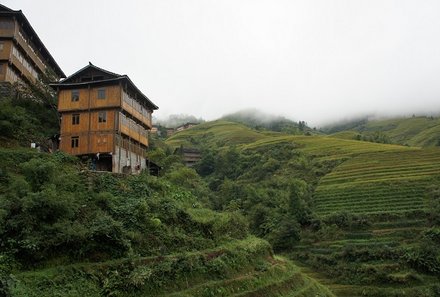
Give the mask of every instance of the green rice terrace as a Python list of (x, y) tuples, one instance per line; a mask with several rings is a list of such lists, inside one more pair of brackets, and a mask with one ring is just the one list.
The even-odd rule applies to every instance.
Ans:
[(386, 137), (381, 137), (382, 142), (384, 140), (390, 143), (396, 143), (413, 146), (428, 147), (438, 146), (440, 142), (438, 136), (440, 132), (440, 118), (431, 116), (415, 116), (408, 118), (398, 118), (371, 120), (361, 120), (328, 127), (324, 130), (331, 134), (332, 137), (347, 139), (353, 139), (365, 136), (368, 138), (369, 136), (380, 135)]
[(286, 259), (273, 256), (270, 246), (266, 242), (256, 238), (250, 237), (243, 240), (237, 240), (211, 249), (188, 253), (180, 253), (157, 257), (135, 258), (88, 264), (78, 264), (41, 270), (34, 272), (26, 272), (15, 275), (16, 286), (12, 290), (12, 295), (25, 296), (95, 296), (103, 295), (116, 296), (296, 296), (334, 296), (329, 290), (301, 272), (299, 268)]
[[(220, 146), (215, 154), (220, 159), (236, 153), (235, 163), (246, 163), (243, 167), (232, 165), (235, 174), (219, 176), (214, 173), (207, 174), (205, 179), (215, 186), (219, 178), (227, 177), (227, 191), (224, 185), (219, 187), (219, 193), (239, 196), (224, 203), (230, 203), (225, 208), (238, 207), (252, 219), (263, 221), (264, 230), (255, 227), (254, 233), (269, 240), (277, 250), (278, 244), (267, 228), (269, 216), (263, 210), (266, 205), (259, 196), (269, 195), (276, 204), (282, 203), (274, 197), (283, 196), (282, 188), (292, 180), (305, 181), (303, 199), (299, 202), (307, 205), (308, 219), (295, 217), (301, 223), (299, 242), (282, 251), (301, 267), (301, 271), (329, 288), (337, 296), (440, 296), (439, 212), (440, 208), (440, 149), (413, 147), (369, 142), (318, 135), (304, 136), (252, 130), (240, 124), (224, 122), (210, 122), (176, 134), (166, 142), (174, 146), (182, 145), (200, 148), (209, 153), (215, 146)], [(284, 223), (281, 219), (275, 219), (281, 227)], [(247, 204), (247, 200), (252, 201), (252, 207)], [(257, 166), (259, 171), (252, 169)]]

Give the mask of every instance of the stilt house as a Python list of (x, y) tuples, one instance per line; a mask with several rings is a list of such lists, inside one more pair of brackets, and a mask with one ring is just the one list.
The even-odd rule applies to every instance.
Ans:
[(146, 168), (147, 164), (145, 156), (145, 152), (148, 147), (148, 132), (152, 127), (152, 112), (159, 108), (137, 88), (127, 75), (120, 75), (95, 66), (90, 64), (60, 82), (52, 85), (58, 92), (58, 110), (61, 116), (60, 150), (75, 155), (90, 159), (92, 168), (101, 171), (111, 171), (117, 173), (137, 173)]

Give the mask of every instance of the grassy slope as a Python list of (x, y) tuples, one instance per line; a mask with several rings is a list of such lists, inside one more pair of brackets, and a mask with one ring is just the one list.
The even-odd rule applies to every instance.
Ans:
[(440, 138), (440, 118), (418, 117), (414, 117), (412, 118), (400, 118), (394, 119), (369, 121), (367, 124), (353, 129), (358, 131), (349, 130), (351, 131), (343, 131), (332, 134), (332, 137), (351, 139), (360, 131), (371, 132), (378, 131), (383, 132), (395, 143), (406, 144), (412, 146), (419, 146), (423, 147), (430, 146), (436, 146)]
[(343, 140), (330, 137), (316, 136), (305, 136), (289, 135), (273, 132), (260, 132), (249, 128), (241, 124), (224, 121), (212, 121), (175, 134), (165, 142), (169, 145), (175, 147), (182, 145), (187, 146), (198, 146), (202, 144), (211, 147), (221, 147), (234, 145), (243, 149), (247, 149), (281, 143), (294, 143), (299, 145), (299, 149), (311, 155), (323, 158), (342, 158), (351, 156), (357, 154), (369, 152), (413, 150), (415, 148), (408, 148), (397, 145), (388, 145), (350, 140)]
[(225, 121), (215, 121), (199, 125), (190, 129), (175, 134), (167, 140), (167, 144), (174, 147), (177, 147), (181, 145), (188, 146), (196, 146), (203, 142), (204, 143), (213, 146), (237, 145), (245, 143), (249, 143), (266, 138), (264, 134), (248, 128), (244, 125)]
[[(35, 268), (23, 268), (17, 267), (7, 272), (8, 278), (2, 273), (8, 258), (0, 253), (0, 296), (7, 287), (7, 296), (168, 296), (316, 296), (334, 296), (329, 290), (301, 272), (290, 260), (273, 257), (272, 249), (267, 241), (250, 236), (243, 239), (231, 238), (218, 241), (208, 248), (204, 247), (197, 249), (185, 244), (183, 235), (179, 233), (181, 248), (167, 253), (165, 248), (158, 256), (140, 256), (136, 252), (130, 257), (125, 256), (105, 261), (75, 263), (66, 259), (51, 259)], [(7, 189), (8, 183), (5, 173), (18, 178), (22, 175), (21, 163), (34, 159), (54, 160), (55, 156), (27, 149), (0, 149), (2, 160), (0, 167), (0, 200)], [(194, 208), (193, 206), (185, 210), (188, 216), (177, 214), (188, 226), (195, 225), (197, 230), (207, 232), (207, 242), (214, 239), (218, 236), (224, 236), (227, 230), (216, 232), (217, 228), (221, 228), (230, 218), (227, 213), (218, 213), (206, 208)], [(165, 202), (163, 213), (175, 217), (175, 206)], [(80, 174), (70, 163), (61, 163), (62, 167)], [(131, 191), (128, 184), (122, 185), (126, 179), (120, 177), (120, 189)], [(194, 231), (195, 234), (188, 234), (192, 240), (201, 240), (199, 232)], [(240, 231), (242, 227), (239, 223), (227, 228), (232, 231)], [(150, 230), (143, 229), (143, 234), (151, 234)], [(94, 187), (91, 176), (89, 187)], [(161, 224), (167, 224), (165, 216)], [(95, 178), (105, 177), (97, 174)], [(158, 189), (156, 194), (161, 195)], [(56, 156), (58, 159), (64, 156)]]
[[(421, 231), (427, 228), (426, 214), (428, 206), (426, 195), (426, 189), (434, 179), (440, 177), (440, 150), (381, 144), (329, 137), (313, 136), (294, 136), (275, 133), (259, 133), (237, 124), (220, 122), (212, 122), (193, 129), (179, 133), (168, 141), (175, 146), (189, 138), (196, 140), (192, 145), (197, 145), (197, 140), (203, 138), (206, 132), (213, 132), (209, 139), (216, 139), (216, 132), (220, 132), (221, 143), (237, 145), (243, 149), (247, 149), (265, 146), (269, 149), (274, 144), (293, 142), (298, 145), (298, 149), (319, 159), (333, 159), (345, 161), (322, 179), (315, 193), (315, 210), (320, 216), (343, 211), (365, 215), (372, 223), (366, 230), (345, 231), (327, 240), (304, 241), (298, 248), (295, 257), (309, 266), (309, 274), (321, 280), (342, 296), (373, 295), (382, 296), (398, 296), (405, 294), (412, 296), (431, 296), (429, 286), (437, 280), (425, 274), (419, 274), (392, 259), (384, 258), (377, 262), (368, 260), (362, 261), (356, 264), (359, 270), (365, 269), (383, 273), (387, 286), (378, 289), (373, 279), (371, 284), (362, 280), (349, 284), (339, 281), (333, 281), (325, 276), (317, 276), (315, 271), (320, 270), (319, 266), (311, 266), (328, 257), (336, 257), (349, 246), (373, 251), (380, 251), (394, 247), (390, 255), (396, 250), (415, 244)], [(394, 129), (397, 140), (399, 135), (423, 138), (422, 134), (413, 132), (419, 128), (407, 127), (409, 121), (404, 121)], [(407, 119), (411, 122), (420, 122), (423, 127), (426, 119)], [(387, 125), (393, 128), (394, 122), (388, 121)], [(311, 259), (318, 259), (317, 262), (307, 261)]]
[(13, 296), (98, 296), (112, 294), (111, 296), (290, 296), (334, 296), (329, 290), (304, 274), (289, 260), (277, 257), (273, 257), (270, 246), (265, 241), (253, 237), (249, 237), (243, 240), (236, 240), (209, 250), (156, 257), (123, 259), (108, 262), (94, 263), (83, 263), (23, 273), (15, 275)]

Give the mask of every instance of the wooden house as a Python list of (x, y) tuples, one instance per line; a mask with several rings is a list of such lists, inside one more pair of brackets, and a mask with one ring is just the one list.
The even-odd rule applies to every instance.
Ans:
[(166, 133), (168, 138), (169, 137), (175, 134), (175, 128), (166, 128)]
[(93, 169), (118, 173), (136, 173), (147, 167), (145, 153), (148, 146), (148, 132), (152, 127), (152, 112), (159, 108), (137, 88), (127, 75), (120, 75), (95, 66), (90, 64), (60, 82), (51, 86), (57, 90), (58, 96), (58, 110), (61, 116), (60, 143), (60, 150), (75, 155), (90, 159)]
[(202, 157), (201, 152), (199, 149), (195, 148), (185, 147), (181, 146), (175, 150), (174, 154), (178, 154), (181, 155), (183, 163), (188, 167), (193, 167), (196, 163), (200, 161)]
[(0, 83), (27, 83), (37, 80), (40, 74), (45, 73), (49, 70), (54, 74), (57, 79), (64, 78), (65, 75), (38, 36), (21, 10), (16, 11), (0, 4)]
[(197, 123), (193, 123), (189, 122), (187, 123), (186, 123), (177, 127), (176, 130), (176, 132), (186, 130), (191, 128), (199, 124)]
[(151, 131), (152, 134), (158, 134), (159, 129), (157, 125), (153, 125)]

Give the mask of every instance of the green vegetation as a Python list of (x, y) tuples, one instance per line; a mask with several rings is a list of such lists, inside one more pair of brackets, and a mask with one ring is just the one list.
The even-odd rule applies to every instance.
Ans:
[(427, 205), (425, 199), (427, 189), (433, 182), (432, 178), (440, 175), (440, 150), (436, 149), (423, 150), (402, 151), (398, 153), (392, 152), (370, 153), (361, 155), (353, 158), (338, 167), (332, 172), (321, 179), (320, 184), (315, 191), (316, 211), (320, 214), (326, 214), (339, 211), (370, 213), (384, 210), (389, 211), (400, 211), (420, 209), (426, 209)]
[[(0, 296), (325, 296), (440, 296), (440, 152), (438, 148), (423, 148), (389, 144), (417, 140), (425, 120), (417, 118), (403, 120), (396, 126), (393, 121), (382, 127), (361, 130), (349, 125), (330, 136), (317, 135), (302, 122), (267, 121), (271, 126), (264, 125), (253, 117), (232, 119), (241, 123), (222, 120), (202, 124), (174, 135), (164, 143), (156, 139), (152, 143), (149, 158), (164, 167), (159, 178), (147, 175), (129, 176), (90, 172), (77, 159), (62, 153), (49, 154), (17, 147), (37, 138), (44, 140), (53, 132), (45, 126), (44, 118), (56, 119), (48, 108), (48, 101), (32, 100), (27, 107), (25, 101), (1, 100), (0, 122), (4, 147), (0, 149)], [(173, 150), (181, 145), (201, 149), (203, 158), (194, 168), (185, 168)], [(373, 127), (366, 120), (363, 127)]]
[[(303, 136), (251, 130), (238, 124), (216, 121), (177, 134), (166, 142), (176, 147), (181, 144), (199, 147), (205, 153), (197, 169), (214, 193), (210, 198), (215, 209), (240, 211), (249, 221), (251, 232), (269, 241), (277, 252), (284, 252), (301, 265), (304, 273), (326, 285), (339, 296), (438, 296), (440, 252), (438, 246), (439, 201), (440, 155), (438, 149), (426, 149), (322, 136)], [(244, 138), (236, 138), (239, 133)]]
[(50, 155), (27, 149), (0, 149), (1, 168), (0, 225), (0, 239), (2, 250), (0, 257), (0, 294), (7, 296), (171, 296), (271, 296), (307, 296), (313, 293), (322, 296), (334, 296), (326, 288), (300, 272), (293, 263), (288, 260), (274, 257), (271, 246), (265, 241), (249, 235), (247, 222), (237, 211), (225, 212), (216, 212), (207, 208), (208, 202), (193, 194), (206, 192), (199, 176), (176, 162), (163, 177), (159, 178), (143, 174), (138, 176), (121, 176), (84, 171), (82, 165), (74, 158), (61, 153)]
[[(440, 145), (440, 118), (436, 117), (418, 116), (414, 116), (409, 118), (400, 118), (381, 120), (370, 120), (364, 119), (327, 127), (321, 130), (335, 137), (341, 138), (352, 139), (386, 143), (394, 143), (412, 146), (429, 147)], [(351, 133), (352, 138), (348, 138)]]
[(215, 121), (196, 126), (188, 130), (177, 133), (168, 139), (166, 142), (170, 147), (177, 147), (181, 145), (188, 146), (201, 146), (202, 144), (210, 146), (213, 148), (220, 148), (224, 146), (235, 145), (246, 143), (250, 143), (265, 138), (265, 135), (256, 131), (250, 129), (243, 125), (225, 121)]
[(44, 148), (48, 148), (48, 138), (59, 133), (59, 119), (56, 106), (56, 97), (53, 90), (45, 82), (52, 81), (50, 73), (42, 76), (41, 81), (38, 81), (33, 84), (28, 86), (16, 85), (11, 86), (12, 94), (8, 97), (0, 97), (0, 141), (3, 147), (7, 146), (12, 147), (22, 146), (29, 147), (31, 142), (39, 143)]

